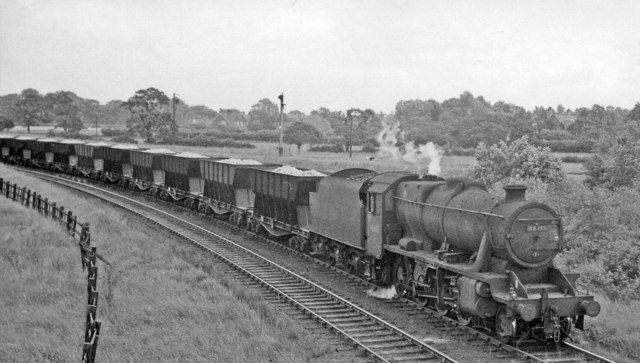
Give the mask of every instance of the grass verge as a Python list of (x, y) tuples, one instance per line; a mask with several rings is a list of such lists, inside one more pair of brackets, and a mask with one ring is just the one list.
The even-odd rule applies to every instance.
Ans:
[[(37, 191), (73, 211), (81, 221), (91, 221), (92, 241), (99, 253), (113, 265), (113, 270), (99, 262), (99, 289), (98, 318), (102, 323), (97, 359), (106, 362), (186, 361), (191, 362), (348, 362), (361, 359), (351, 352), (337, 352), (325, 335), (314, 335), (292, 320), (261, 300), (255, 292), (246, 289), (224, 274), (212, 259), (177, 241), (166, 234), (105, 204), (24, 175), (0, 164), (0, 176)], [(76, 243), (62, 232), (59, 226), (34, 212), (0, 196), (0, 210), (2, 234), (0, 256), (7, 263), (0, 263), (3, 280), (0, 289), (3, 312), (0, 316), (0, 342), (0, 360), (16, 362), (46, 361), (63, 362), (80, 359), (86, 306), (86, 272), (82, 272)]]

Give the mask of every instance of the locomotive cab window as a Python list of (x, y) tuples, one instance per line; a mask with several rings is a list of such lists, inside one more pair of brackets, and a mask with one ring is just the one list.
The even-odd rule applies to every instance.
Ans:
[(376, 194), (372, 193), (368, 193), (368, 212), (372, 214), (375, 214), (376, 210)]

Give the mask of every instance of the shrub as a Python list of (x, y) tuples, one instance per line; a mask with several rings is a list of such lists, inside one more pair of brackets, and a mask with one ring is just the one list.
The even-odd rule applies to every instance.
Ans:
[(532, 140), (532, 143), (538, 146), (543, 147), (548, 147), (551, 151), (556, 152), (569, 152), (588, 153), (593, 152), (596, 148), (597, 142), (593, 140)]
[(472, 148), (467, 149), (457, 146), (453, 146), (455, 147), (450, 148), (447, 155), (464, 156), (475, 156), (476, 150)]
[(561, 158), (561, 161), (565, 163), (584, 163), (588, 161), (589, 159), (585, 157), (582, 157), (574, 155), (568, 155), (570, 156), (565, 156)]
[(565, 237), (567, 250), (560, 258), (561, 266), (581, 272), (583, 282), (601, 289), (614, 299), (640, 298), (640, 232), (637, 228), (637, 222), (640, 218), (640, 195), (633, 188), (621, 188), (614, 190), (599, 188), (589, 189), (575, 181), (555, 184), (549, 188), (548, 203), (564, 216)]
[(368, 142), (362, 147), (361, 151), (363, 152), (370, 153), (376, 153), (378, 152), (378, 148), (373, 144), (369, 142)]
[(128, 143), (137, 144), (137, 141), (132, 137), (127, 134), (128, 135), (120, 135), (112, 138), (111, 140), (112, 142), (121, 143)]
[(47, 136), (54, 137), (62, 138), (73, 139), (85, 140), (92, 139), (92, 136), (83, 134), (81, 134), (78, 132), (55, 132), (52, 130), (47, 131)]
[(538, 179), (544, 182), (556, 182), (564, 179), (565, 175), (561, 168), (561, 163), (559, 159), (551, 154), (550, 148), (545, 148), (537, 147), (529, 143), (527, 136), (524, 136), (508, 146), (503, 140), (499, 144), (488, 147), (482, 143), (477, 147), (475, 155), (478, 164), (473, 171), (475, 177), (481, 179), (487, 183), (491, 184), (499, 180), (507, 178), (531, 178)]
[(103, 136), (108, 137), (113, 137), (117, 136), (130, 135), (129, 130), (125, 129), (117, 129), (103, 128), (101, 131)]
[(594, 155), (583, 164), (587, 172), (587, 178), (584, 182), (591, 187), (600, 186), (611, 189), (621, 187), (630, 187), (640, 179), (640, 143), (628, 143), (614, 146), (607, 151)]
[(340, 144), (335, 144), (333, 145), (317, 145), (312, 147), (308, 149), (308, 151), (319, 152), (325, 152), (340, 153), (345, 151), (344, 145)]
[(221, 139), (217, 137), (204, 134), (197, 134), (187, 135), (183, 134), (176, 138), (175, 144), (181, 145), (192, 146), (217, 147), (242, 148), (255, 148), (254, 144), (239, 142), (228, 139)]

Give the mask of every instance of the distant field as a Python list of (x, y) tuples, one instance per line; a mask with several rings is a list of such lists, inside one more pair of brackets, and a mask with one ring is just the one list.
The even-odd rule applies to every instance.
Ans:
[[(0, 176), (7, 180), (29, 187), (72, 210), (82, 220), (91, 222), (92, 240), (99, 253), (113, 265), (114, 270), (99, 262), (98, 290), (100, 294), (98, 319), (103, 322), (96, 360), (103, 362), (153, 362), (160, 361), (209, 362), (348, 362), (357, 359), (352, 352), (337, 352), (324, 336), (314, 335), (264, 302), (259, 295), (248, 290), (220, 272), (212, 260), (191, 248), (104, 203), (86, 199), (76, 194), (30, 177), (0, 165)], [(78, 247), (58, 226), (34, 212), (0, 196), (0, 275), (3, 281), (0, 285), (0, 362), (71, 362), (80, 360), (86, 307), (86, 272), (81, 270)]]
[[(326, 172), (333, 172), (348, 168), (365, 168), (380, 172), (391, 171), (397, 171), (422, 172), (426, 169), (426, 165), (415, 165), (403, 160), (397, 160), (387, 157), (381, 157), (375, 154), (358, 152), (354, 152), (352, 158), (346, 153), (308, 152), (304, 146), (299, 154), (295, 146), (285, 145), (283, 158), (278, 156), (277, 143), (249, 141), (257, 148), (251, 149), (208, 147), (196, 147), (173, 145), (166, 146), (175, 151), (187, 151), (200, 153), (212, 156), (221, 156), (239, 158), (250, 158), (270, 162), (308, 168)], [(474, 156), (443, 156), (440, 162), (442, 171), (440, 175), (444, 177), (461, 176), (470, 176), (473, 169), (476, 164)], [(563, 170), (572, 177), (580, 179), (583, 172), (582, 164), (576, 163), (563, 163)], [(573, 155), (585, 157), (590, 154), (570, 153), (555, 153), (559, 157)], [(158, 148), (160, 145), (141, 144), (142, 147)], [(372, 155), (374, 160), (368, 160)]]

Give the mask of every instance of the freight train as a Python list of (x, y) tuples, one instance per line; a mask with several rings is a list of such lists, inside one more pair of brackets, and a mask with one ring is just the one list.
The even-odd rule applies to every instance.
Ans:
[(564, 247), (562, 220), (558, 214), (547, 205), (526, 200), (524, 185), (508, 185), (503, 196), (491, 194), (481, 182), (463, 178), (443, 179), (437, 176), (395, 172), (380, 173), (365, 169), (352, 168), (327, 175), (313, 171), (255, 161), (175, 152), (165, 149), (141, 149), (134, 145), (116, 145), (100, 142), (91, 143), (75, 140), (40, 139), (0, 135), (2, 161), (77, 175), (147, 193), (229, 221), (239, 227), (283, 241), (291, 247), (341, 267), (351, 273), (387, 286), (393, 285), (401, 294), (458, 319), (463, 324), (471, 324), (491, 329), (502, 341), (513, 343), (526, 338), (561, 341), (575, 328), (584, 329), (584, 315), (595, 317), (601, 308), (592, 295), (579, 291), (576, 285), (577, 274), (564, 273), (553, 266), (553, 259)]

